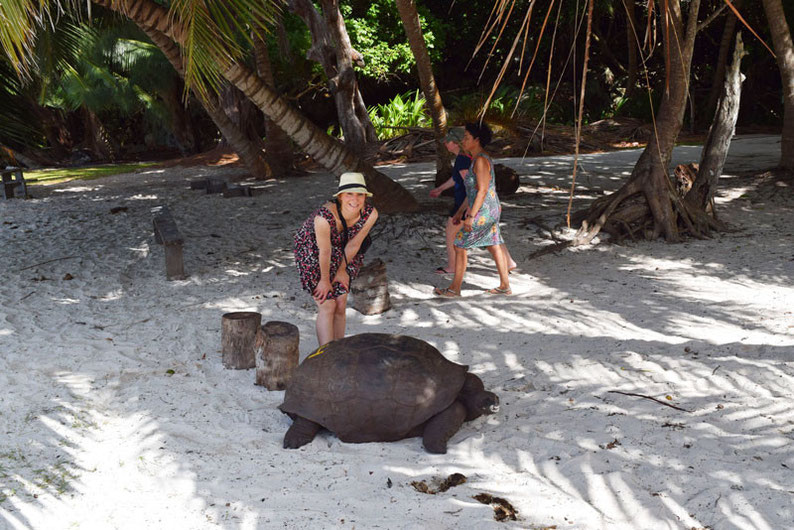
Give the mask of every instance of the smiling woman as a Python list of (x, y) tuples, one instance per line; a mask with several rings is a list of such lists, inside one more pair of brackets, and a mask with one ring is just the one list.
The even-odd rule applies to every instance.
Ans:
[(373, 195), (367, 189), (364, 177), (361, 173), (344, 173), (340, 178), (339, 186), (333, 202), (326, 202), (307, 219), (296, 234), (294, 240), (295, 259), (303, 288), (312, 295), (318, 308), (316, 327), (318, 342), (321, 346), (332, 340), (344, 337), (346, 320), (345, 315), (347, 298), (350, 288), (350, 282), (358, 276), (363, 262), (363, 244), (378, 217), (378, 211), (365, 200)]

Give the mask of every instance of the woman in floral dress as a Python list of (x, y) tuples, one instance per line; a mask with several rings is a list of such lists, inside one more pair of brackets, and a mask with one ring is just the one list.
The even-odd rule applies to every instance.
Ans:
[(311, 294), (318, 308), (316, 331), (319, 345), (344, 337), (346, 321), (346, 304), (351, 280), (357, 277), (363, 262), (363, 254), (358, 253), (362, 244), (378, 217), (378, 211), (365, 200), (373, 195), (367, 190), (364, 176), (360, 173), (346, 173), (341, 176), (335, 201), (326, 202), (306, 220), (296, 234), (294, 240), (295, 259), (303, 289)]
[(491, 132), (486, 124), (467, 123), (461, 146), (472, 155), (472, 164), (470, 170), (464, 179), (469, 207), (462, 228), (457, 234), (454, 242), (456, 255), (455, 262), (455, 274), (452, 282), (448, 288), (435, 288), (434, 293), (439, 296), (450, 297), (459, 296), (467, 264), (468, 249), (485, 247), (489, 250), (495, 262), (499, 274), (500, 282), (499, 286), (485, 292), (493, 294), (512, 295), (509, 283), (508, 270), (508, 263), (498, 223), (501, 215), (501, 206), (496, 192), (493, 162), (483, 148), (491, 141)]

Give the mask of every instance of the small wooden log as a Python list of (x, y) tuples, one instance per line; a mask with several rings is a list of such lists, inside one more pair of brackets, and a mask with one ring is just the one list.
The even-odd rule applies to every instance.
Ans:
[(254, 355), (256, 336), (261, 323), (262, 313), (254, 312), (231, 312), (222, 315), (222, 361), (225, 368), (232, 369), (247, 369), (256, 367)]
[(208, 184), (208, 180), (207, 178), (204, 178), (200, 179), (196, 179), (191, 181), (190, 184), (190, 189), (193, 190), (206, 190)]
[(295, 325), (285, 322), (271, 321), (264, 325), (257, 331), (255, 345), (256, 376), (255, 385), (265, 386), (269, 390), (284, 390), (291, 379), (299, 360), (299, 330)]
[(166, 205), (155, 209), (156, 211), (153, 221), (155, 240), (158, 244), (163, 244), (164, 248), (166, 265), (166, 276), (168, 280), (176, 280), (185, 278), (183, 255), (182, 249), (183, 243), (183, 238), (170, 211)]
[(385, 264), (380, 258), (362, 266), (359, 276), (351, 282), (351, 293), (353, 297), (352, 307), (361, 313), (367, 315), (378, 314), (386, 311), (391, 308), (390, 297), (388, 290), (388, 283)]
[(249, 187), (237, 184), (228, 184), (226, 189), (223, 192), (223, 198), (240, 197), (248, 197), (252, 196)]
[(227, 189), (228, 185), (228, 179), (225, 177), (210, 177), (207, 179), (206, 194), (214, 194), (221, 193)]

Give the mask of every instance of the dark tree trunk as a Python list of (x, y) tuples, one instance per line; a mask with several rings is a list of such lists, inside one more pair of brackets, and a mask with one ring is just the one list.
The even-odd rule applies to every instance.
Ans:
[[(706, 103), (702, 110), (700, 122), (704, 124), (713, 117), (716, 107), (718, 99), (723, 92), (724, 88), (725, 73), (736, 28), (737, 19), (731, 10), (727, 15), (727, 17), (721, 38), (716, 68), (712, 78), (712, 83)], [(743, 0), (734, 0), (733, 4), (737, 9), (741, 7)]]
[(322, 16), (310, 0), (290, 0), (288, 4), (293, 12), (302, 18), (308, 27), (312, 37), (312, 45), (306, 56), (321, 65), (328, 80), (329, 91), (333, 96), (340, 126), (347, 146), (356, 154), (363, 155), (366, 151), (367, 143), (378, 140), (359, 91), (353, 64), (363, 65), (363, 56), (352, 48), (337, 2), (333, 0), (321, 0)]
[(193, 154), (198, 151), (198, 147), (191, 120), (186, 107), (182, 101), (182, 90), (183, 86), (181, 82), (175, 83), (172, 89), (159, 93), (162, 99), (164, 104), (169, 111), (171, 120), (171, 128), (180, 150), (184, 154)]
[[(707, 219), (703, 219), (693, 212), (706, 212), (713, 201), (713, 197), (717, 187), (718, 180), (721, 175), (732, 137), (734, 133), (740, 105), (742, 76), (740, 67), (742, 58), (745, 54), (740, 32), (736, 36), (736, 43), (732, 61), (725, 76), (723, 92), (718, 104), (714, 119), (702, 152), (697, 175), (691, 189), (684, 199), (685, 204), (693, 215), (692, 216), (701, 231), (708, 232), (711, 224)], [(712, 216), (716, 215), (712, 207), (710, 207)]]
[(447, 128), (447, 117), (440, 94), (434, 78), (431, 62), (427, 50), (414, 0), (395, 0), (411, 50), (416, 62), (418, 75), (429, 113), (433, 124), (436, 148), (436, 167), (437, 173), (449, 174), (451, 156), (444, 144), (444, 138)]
[(639, 45), (639, 32), (636, 23), (634, 0), (622, 0), (626, 13), (627, 19), (626, 30), (628, 59), (625, 97), (627, 98), (631, 96), (636, 88), (638, 75), (638, 63), (637, 52)]
[[(288, 136), (268, 118), (264, 116), (265, 132), (265, 157), (274, 174), (281, 177), (294, 171), (292, 145)], [(275, 82), (267, 45), (261, 38), (254, 36), (254, 49), (257, 71), (260, 78), (275, 91)]]
[(794, 45), (783, 7), (782, 0), (762, 0), (768, 21), (782, 81), (784, 108), (783, 130), (782, 131), (780, 167), (789, 170), (794, 170)]
[(625, 235), (654, 239), (663, 235), (668, 242), (679, 241), (678, 215), (673, 203), (677, 198), (667, 173), (676, 139), (682, 127), (686, 107), (691, 62), (697, 28), (697, 17), (701, 0), (691, 0), (686, 28), (683, 23), (680, 3), (676, 0), (661, 5), (662, 18), (668, 20), (669, 27), (665, 31), (665, 55), (667, 62), (666, 88), (657, 116), (656, 133), (651, 139), (636, 164), (628, 181), (615, 193), (595, 201), (588, 211), (576, 218), (582, 218), (582, 224), (572, 244), (577, 245), (588, 243), (603, 229), (609, 233), (621, 237)]
[[(265, 179), (272, 175), (271, 171), (265, 160), (260, 147), (257, 143), (251, 141), (229, 118), (218, 105), (217, 101), (202, 101), (201, 98), (197, 98), (207, 113), (218, 128), (223, 136), (255, 179)], [(133, 20), (162, 52), (172, 65), (179, 76), (184, 77), (184, 66), (179, 47), (171, 38), (164, 33), (137, 20)]]

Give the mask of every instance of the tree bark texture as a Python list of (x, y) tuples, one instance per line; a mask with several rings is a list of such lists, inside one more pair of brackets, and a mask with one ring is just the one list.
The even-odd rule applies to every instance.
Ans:
[[(264, 179), (272, 176), (272, 171), (266, 162), (259, 146), (255, 143), (250, 141), (246, 136), (229, 118), (218, 105), (216, 101), (205, 101), (199, 97), (195, 98), (200, 102), (207, 113), (218, 128), (223, 136), (242, 161), (253, 177), (257, 179)], [(163, 53), (174, 68), (180, 77), (184, 77), (184, 64), (179, 47), (167, 34), (149, 25), (144, 24), (137, 20), (133, 20), (147, 35), (152, 41)]]
[[(691, 190), (685, 197), (684, 203), (693, 207), (697, 210), (705, 211), (708, 205), (712, 202), (718, 180), (721, 175), (728, 152), (738, 116), (741, 96), (741, 86), (743, 78), (741, 71), (741, 58), (746, 55), (741, 37), (741, 33), (737, 33), (735, 47), (732, 61), (724, 77), (724, 86), (723, 93), (718, 103), (717, 110), (703, 149), (699, 165), (699, 169)], [(709, 227), (704, 227), (706, 232)]]
[(321, 65), (327, 77), (329, 90), (333, 97), (340, 126), (346, 143), (352, 151), (359, 155), (364, 155), (368, 142), (377, 140), (376, 134), (367, 112), (359, 91), (353, 63), (363, 64), (363, 56), (352, 47), (336, 0), (321, 0), (322, 15), (310, 0), (290, 0), (288, 4), (291, 10), (303, 20), (309, 29), (312, 37), (312, 45), (307, 53), (307, 57)]
[[(290, 138), (271, 120), (266, 115), (264, 119), (265, 131), (265, 157), (274, 174), (281, 177), (294, 171), (292, 146)], [(254, 34), (254, 50), (257, 73), (262, 80), (275, 91), (275, 81), (267, 45), (263, 39)]]
[(361, 267), (359, 276), (351, 284), (350, 290), (353, 300), (352, 307), (364, 315), (380, 314), (391, 308), (390, 297), (385, 263), (379, 258)]
[[(223, 75), (243, 92), (294, 141), (298, 148), (336, 175), (349, 171), (360, 171), (365, 175), (368, 187), (374, 195), (373, 202), (382, 213), (415, 211), (418, 207), (416, 199), (403, 187), (375, 169), (343, 144), (333, 139), (299, 112), (243, 65), (235, 63), (228, 65)], [(184, 29), (175, 24), (166, 9), (149, 0), (93, 0), (96, 4), (116, 11), (128, 17), (140, 26), (156, 29), (169, 36), (178, 43), (184, 42)]]
[(260, 327), (262, 315), (257, 312), (232, 312), (222, 315), (222, 361), (225, 368), (230, 369), (247, 369), (256, 367), (255, 354), (255, 344), (257, 333)]
[(436, 167), (437, 173), (449, 173), (451, 156), (444, 144), (444, 139), (447, 129), (447, 119), (440, 93), (436, 84), (429, 55), (425, 44), (418, 14), (414, 0), (395, 0), (401, 18), (408, 42), (417, 65), (417, 71), (421, 87), (425, 97), (426, 105), (430, 114), (434, 129), (436, 149)]
[(255, 384), (264, 386), (269, 390), (284, 390), (290, 381), (298, 364), (299, 356), (299, 329), (294, 325), (286, 322), (270, 321), (257, 330), (255, 346), (256, 376)]
[(778, 65), (781, 74), (784, 106), (783, 130), (782, 130), (780, 167), (789, 170), (794, 170), (794, 44), (788, 23), (785, 16), (782, 0), (762, 0), (769, 25)]
[[(676, 0), (661, 5), (662, 19), (667, 19), (667, 26), (659, 30), (665, 32), (666, 84), (656, 121), (655, 135), (651, 138), (636, 164), (627, 182), (615, 193), (595, 201), (585, 216), (572, 244), (579, 245), (590, 242), (608, 222), (612, 224), (606, 231), (614, 234), (622, 229), (633, 236), (638, 230), (622, 219), (618, 211), (623, 201), (641, 193), (648, 207), (653, 222), (651, 228), (642, 228), (642, 236), (652, 240), (662, 235), (669, 242), (679, 241), (678, 221), (673, 202), (677, 198), (667, 173), (676, 139), (682, 127), (688, 94), (690, 69), (697, 27), (697, 17), (701, 0), (691, 0), (687, 23), (683, 23), (680, 3)], [(626, 206), (637, 210), (630, 200)], [(614, 221), (609, 219), (613, 213), (618, 213)]]
[[(728, 63), (730, 52), (736, 30), (737, 17), (729, 10), (726, 20), (721, 39), (716, 66), (712, 79), (712, 85), (705, 105), (701, 114), (701, 124), (713, 118), (717, 103), (724, 90), (724, 84), (726, 67)], [(738, 9), (740, 8), (743, 0), (733, 0), (733, 5)]]

